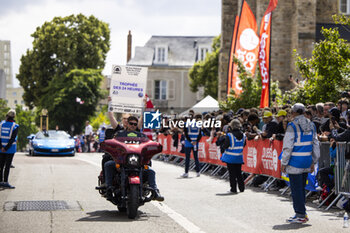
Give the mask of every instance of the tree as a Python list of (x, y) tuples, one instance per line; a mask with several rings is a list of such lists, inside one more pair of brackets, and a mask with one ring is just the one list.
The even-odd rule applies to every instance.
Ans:
[(212, 48), (212, 52), (207, 54), (205, 60), (196, 62), (190, 70), (189, 73), (190, 83), (190, 87), (192, 92), (197, 92), (199, 87), (204, 87), (204, 96), (209, 95), (213, 97), (213, 98), (217, 98), (218, 92), (218, 65), (219, 61), (220, 43), (220, 37), (222, 36), (218, 36), (213, 39)]
[[(101, 80), (101, 70), (104, 68), (106, 55), (110, 47), (110, 31), (107, 24), (92, 16), (87, 17), (81, 14), (64, 17), (55, 17), (51, 22), (46, 22), (33, 33), (33, 49), (27, 50), (26, 54), (22, 56), (20, 69), (17, 77), (21, 85), (24, 89), (24, 101), (28, 107), (48, 108), (50, 117), (52, 124), (59, 124), (64, 123), (63, 129), (69, 130), (67, 120), (60, 117), (67, 116), (65, 109), (69, 109), (72, 107), (63, 104), (71, 104), (76, 98), (75, 93), (81, 94), (81, 90), (89, 90), (84, 95), (85, 107), (83, 112), (71, 111), (69, 119), (77, 119), (84, 114), (88, 114), (80, 120), (88, 118), (95, 110), (98, 98), (100, 97), (99, 84)], [(78, 92), (69, 86), (64, 86), (64, 81), (67, 81), (79, 90)], [(56, 84), (65, 89), (63, 90), (58, 90)], [(82, 80), (76, 80), (80, 76)]]
[[(235, 112), (240, 108), (246, 108), (244, 109), (255, 107), (259, 107), (260, 103), (262, 86), (260, 73), (258, 69), (257, 73), (257, 77), (255, 78), (252, 77), (250, 72), (246, 71), (241, 61), (234, 57), (234, 63), (238, 63), (238, 73), (241, 80), (242, 93), (240, 95), (236, 95), (236, 94), (232, 88), (226, 100), (219, 102), (220, 108), (226, 110), (232, 110)], [(271, 95), (276, 95), (276, 102), (280, 103), (281, 96), (281, 92), (278, 86), (278, 81), (271, 81), (270, 87)]]
[[(304, 59), (298, 55), (296, 57), (296, 65), (302, 75), (305, 79), (302, 86), (288, 93), (293, 103), (294, 102), (301, 102), (307, 104), (314, 104), (318, 102), (324, 102), (331, 101), (336, 102), (340, 96), (340, 92), (348, 89), (350, 82), (350, 45), (346, 40), (341, 39), (337, 28), (329, 29), (323, 28), (321, 32), (325, 38), (324, 40), (316, 43), (310, 59)], [(350, 26), (350, 19), (346, 16), (333, 16), (335, 22)]]
[(19, 124), (17, 143), (17, 150), (19, 151), (23, 151), (28, 143), (28, 139), (27, 138), (30, 134), (34, 134), (38, 131), (37, 127), (35, 125), (35, 114), (33, 111), (29, 110), (23, 110), (21, 105), (17, 105), (16, 110), (16, 123)]
[[(78, 133), (82, 130), (86, 120), (94, 114), (98, 101), (102, 96), (102, 91), (98, 88), (103, 78), (101, 74), (100, 70), (90, 69), (85, 70), (75, 69), (66, 74), (66, 76), (62, 79), (55, 79), (49, 84), (50, 93), (45, 94), (40, 105), (48, 110), (50, 122), (50, 128), (54, 128), (57, 124), (61, 130), (62, 129), (70, 132), (72, 124), (74, 127), (74, 134)], [(76, 102), (76, 97), (80, 98), (81, 102)]]
[(11, 109), (7, 107), (7, 104), (5, 100), (1, 99), (0, 100), (0, 122), (5, 119), (5, 117), (7, 113), (7, 112)]

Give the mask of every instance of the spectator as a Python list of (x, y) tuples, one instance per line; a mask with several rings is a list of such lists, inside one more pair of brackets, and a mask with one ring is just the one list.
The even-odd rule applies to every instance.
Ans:
[(254, 138), (259, 136), (261, 133), (262, 132), (258, 129), (258, 125), (260, 121), (260, 120), (257, 114), (253, 113), (251, 113), (248, 117), (248, 121), (247, 130), (245, 131), (247, 136), (247, 139), (250, 140), (254, 139)]
[[(343, 99), (339, 100), (338, 105), (338, 109), (339, 109), (341, 113), (341, 117), (344, 117), (342, 118), (347, 119), (347, 115), (349, 102), (346, 98), (341, 98)], [(349, 123), (348, 120), (347, 123)]]
[(283, 140), (285, 132), (287, 125), (287, 118), (286, 120), (287, 112), (284, 110), (279, 110), (276, 116), (277, 123), (278, 123), (276, 132), (277, 133), (273, 134), (273, 138), (277, 140)]
[[(345, 131), (341, 133), (338, 132), (339, 127), (340, 128), (339, 124), (337, 124), (337, 122), (330, 121), (329, 127), (331, 132), (332, 139), (333, 138), (338, 142), (350, 142), (350, 129), (348, 126)], [(347, 117), (348, 122), (350, 122), (350, 112), (349, 114), (348, 112)]]
[(331, 132), (330, 127), (330, 122), (334, 123), (333, 124), (333, 125), (337, 123), (339, 126), (338, 130), (337, 128), (338, 133), (344, 132), (346, 128), (346, 124), (342, 123), (340, 123), (340, 109), (339, 111), (336, 107), (332, 107), (334, 108), (330, 109), (327, 115), (326, 121), (320, 126), (320, 131), (327, 136), (329, 136)]
[(281, 163), (281, 171), (288, 174), (289, 176), (293, 202), (293, 207), (295, 212), (295, 216), (288, 219), (287, 222), (292, 223), (304, 223), (308, 221), (308, 218), (306, 214), (305, 201), (305, 189), (308, 173), (314, 171), (314, 165), (318, 160), (320, 156), (320, 150), (315, 127), (313, 123), (304, 116), (305, 108), (303, 104), (297, 103), (292, 108), (294, 119), (288, 126), (286, 132), (283, 142), (283, 153)]
[(85, 134), (84, 133), (85, 137), (85, 141), (87, 146), (87, 152), (90, 152), (91, 151), (90, 144), (92, 139), (93, 129), (89, 122), (90, 121), (86, 121)]
[(261, 135), (263, 139), (264, 138), (271, 138), (273, 134), (276, 134), (277, 132), (277, 122), (275, 121), (273, 121), (272, 113), (269, 111), (265, 111), (263, 116), (263, 120), (265, 124), (262, 131), (263, 131)]
[(245, 186), (244, 188), (244, 183), (242, 175), (241, 167), (243, 163), (243, 148), (245, 144), (245, 137), (241, 129), (241, 124), (239, 120), (233, 119), (230, 123), (230, 132), (225, 136), (225, 140), (223, 148), (225, 149), (225, 152), (222, 154), (221, 161), (227, 163), (227, 168), (229, 172), (230, 184), (230, 192), (236, 194), (237, 192), (237, 183), (240, 192), (244, 192)]

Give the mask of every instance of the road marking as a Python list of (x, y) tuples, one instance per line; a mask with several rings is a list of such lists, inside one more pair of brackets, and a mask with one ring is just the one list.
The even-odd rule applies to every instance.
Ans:
[(170, 207), (163, 203), (157, 202), (151, 202), (152, 204), (158, 208), (164, 213), (166, 214), (181, 226), (186, 230), (191, 233), (204, 233), (200, 228), (191, 222), (186, 218), (180, 214), (171, 209)]
[[(187, 231), (190, 233), (204, 233), (204, 231), (201, 231), (201, 229), (186, 218), (172, 209), (170, 207), (163, 203), (151, 201), (151, 203), (161, 211), (167, 215), (181, 226)], [(100, 167), (101, 165), (95, 162), (88, 160), (84, 158), (78, 157), (74, 157), (77, 159), (91, 164), (95, 166)]]

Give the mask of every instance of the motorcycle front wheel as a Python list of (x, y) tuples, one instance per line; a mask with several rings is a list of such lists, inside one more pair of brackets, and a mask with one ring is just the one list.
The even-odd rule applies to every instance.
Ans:
[(139, 204), (139, 185), (135, 184), (131, 184), (128, 196), (127, 208), (127, 212), (128, 218), (132, 219), (136, 218), (138, 210)]

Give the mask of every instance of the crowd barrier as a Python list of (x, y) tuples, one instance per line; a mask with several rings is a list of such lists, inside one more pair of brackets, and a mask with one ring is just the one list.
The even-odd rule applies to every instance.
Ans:
[[(275, 140), (271, 141), (268, 139), (260, 140), (247, 140), (243, 152), (243, 157), (244, 163), (242, 166), (242, 171), (253, 174), (258, 174), (268, 176), (269, 178), (264, 189), (267, 191), (269, 186), (277, 179), (282, 179), (288, 182), (289, 178), (284, 173), (281, 177), (281, 164), (280, 157), (283, 145), (283, 141)], [(332, 206), (344, 195), (350, 197), (350, 159), (346, 160), (344, 155), (348, 152), (350, 158), (350, 144), (342, 143), (338, 143), (337, 150), (337, 155), (335, 167), (335, 188), (333, 191), (318, 207), (320, 207), (325, 204), (329, 197), (334, 193), (338, 195), (326, 209), (327, 210)], [(198, 153), (199, 161), (205, 165), (207, 169), (210, 165), (215, 165), (219, 166), (210, 175), (216, 174), (218, 170), (226, 166), (227, 165), (220, 160), (221, 157), (220, 148), (216, 145), (215, 140), (209, 141), (209, 137), (203, 136), (198, 145)], [(309, 191), (307, 196), (316, 191), (318, 184), (316, 177), (318, 170), (325, 167), (329, 167), (331, 162), (330, 153), (330, 142), (320, 142), (320, 156), (318, 164), (315, 167), (315, 171), (309, 174), (308, 177), (306, 188)], [(174, 147), (174, 141), (171, 135), (158, 134), (158, 140), (163, 146), (162, 154), (174, 156), (181, 158), (185, 158), (185, 154), (181, 152), (183, 146), (180, 142), (180, 137), (179, 135), (178, 147)], [(228, 171), (221, 177), (224, 178), (228, 178)], [(288, 187), (281, 193), (283, 194), (288, 191)], [(192, 165), (190, 168), (194, 168), (194, 162)], [(185, 163), (183, 159), (182, 164)]]
[[(261, 174), (277, 178), (281, 178), (281, 170), (280, 162), (278, 158), (282, 150), (282, 141), (276, 141), (278, 140), (271, 141), (267, 139), (265, 140), (253, 140), (247, 141), (245, 148), (244, 146), (243, 155), (244, 163), (242, 166), (242, 171), (255, 174)], [(211, 143), (206, 141), (210, 138), (205, 136), (206, 137), (202, 137), (198, 145), (198, 158), (201, 163), (207, 163), (222, 166), (226, 166), (226, 163), (221, 162), (220, 157), (221, 157), (220, 148), (213, 142)], [(179, 138), (178, 148), (174, 147), (174, 141), (171, 135), (166, 135), (160, 134), (158, 136), (158, 140), (163, 146), (163, 154), (180, 156), (184, 158), (185, 154), (180, 152), (182, 148), (182, 145)]]
[(349, 172), (350, 166), (350, 162), (349, 158), (347, 159), (346, 160), (346, 155), (348, 152), (350, 156), (350, 145), (345, 142), (340, 142), (338, 143), (336, 159), (335, 174), (335, 182), (336, 192), (337, 194), (341, 194), (350, 195), (350, 181), (349, 177), (350, 173)]

